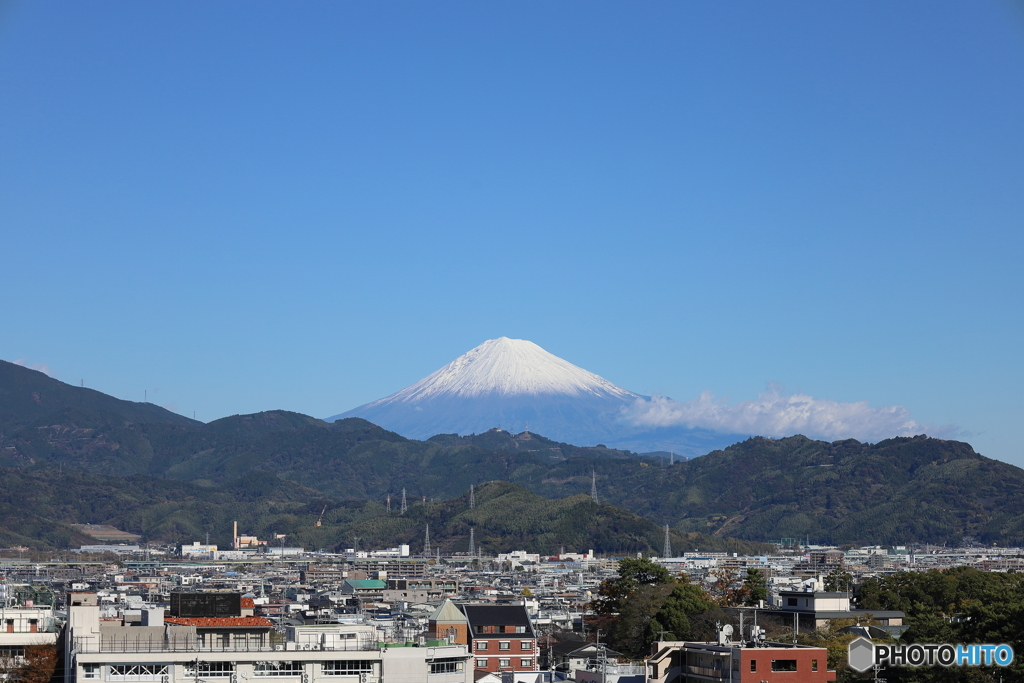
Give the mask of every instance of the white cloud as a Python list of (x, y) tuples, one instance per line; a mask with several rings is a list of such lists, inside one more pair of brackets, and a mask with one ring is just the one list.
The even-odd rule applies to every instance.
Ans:
[(955, 427), (930, 427), (912, 420), (907, 409), (902, 406), (873, 407), (866, 401), (846, 403), (799, 394), (787, 395), (778, 386), (772, 385), (756, 399), (728, 405), (705, 391), (694, 401), (678, 402), (666, 397), (655, 396), (650, 399), (637, 399), (633, 405), (623, 411), (623, 418), (637, 427), (651, 428), (677, 426), (709, 429), (720, 432), (778, 437), (802, 434), (812, 438), (835, 440), (850, 438), (872, 442), (896, 436), (910, 436), (923, 433), (948, 438), (956, 435), (958, 431)]

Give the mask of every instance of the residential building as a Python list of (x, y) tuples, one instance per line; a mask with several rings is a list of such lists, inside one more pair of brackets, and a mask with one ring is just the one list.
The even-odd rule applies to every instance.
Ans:
[(211, 683), (267, 678), (282, 683), (425, 683), (472, 683), (469, 647), (437, 640), (420, 643), (379, 643), (376, 628), (370, 624), (293, 626), (282, 635), (272, 630), (268, 621), (258, 617), (169, 617), (164, 621), (162, 609), (144, 610), (143, 626), (125, 626), (102, 622), (95, 594), (71, 594), (65, 656), (65, 683), (92, 681), (114, 683), (193, 683), (198, 679)]
[(474, 668), (479, 671), (539, 671), (537, 641), (528, 613), (523, 605), (500, 605), (462, 604), (461, 609), (467, 618), (470, 643), (474, 660)]
[(656, 653), (646, 661), (648, 683), (713, 683), (718, 682), (741, 683), (824, 683), (835, 680), (836, 672), (827, 668), (828, 651), (824, 648), (762, 641), (753, 646), (749, 643), (731, 643), (724, 640), (719, 643), (684, 642), (658, 642), (652, 648)]

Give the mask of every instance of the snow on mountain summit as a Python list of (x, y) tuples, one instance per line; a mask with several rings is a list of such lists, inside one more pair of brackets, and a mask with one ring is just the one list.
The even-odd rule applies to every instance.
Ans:
[(506, 396), (551, 394), (556, 395), (608, 397), (631, 399), (638, 396), (617, 386), (595, 374), (578, 367), (552, 354), (531, 341), (503, 337), (486, 341), (425, 378), (381, 401), (419, 401), (442, 396), (479, 397), (490, 395)]
[(632, 424), (628, 411), (638, 402), (646, 399), (552, 354), (531, 341), (502, 337), (484, 342), (428, 376), (397, 392), (326, 419), (330, 421), (356, 416), (412, 439), (425, 439), (438, 434), (478, 434), (498, 426), (512, 432), (526, 431), (576, 445), (621, 444), (630, 449), (643, 448), (651, 450), (686, 447), (688, 453), (699, 454), (735, 442), (687, 429), (667, 441), (657, 429)]

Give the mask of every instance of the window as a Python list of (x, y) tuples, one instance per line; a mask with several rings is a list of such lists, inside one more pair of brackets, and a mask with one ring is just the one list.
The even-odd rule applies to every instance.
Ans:
[(499, 641), (499, 650), (510, 650), (510, 641)]
[(757, 664), (756, 660), (752, 659), (750, 662), (750, 672), (755, 672), (757, 671), (756, 664)]
[(210, 662), (200, 661), (197, 675), (195, 662), (189, 662), (185, 664), (185, 677), (190, 678), (194, 678), (198, 677), (202, 678), (229, 677), (234, 673), (234, 664), (231, 662)]
[(788, 659), (786, 660), (772, 660), (772, 672), (793, 672), (797, 671), (797, 660)]
[(792, 607), (798, 606), (798, 602), (797, 598), (787, 598), (787, 606), (794, 606)]
[(107, 674), (107, 680), (126, 681), (159, 681), (161, 676), (167, 675), (168, 671), (168, 664), (122, 664), (120, 665), (110, 665)]
[(82, 664), (83, 679), (95, 680), (100, 678), (100, 665), (93, 663)]
[(463, 661), (459, 658), (438, 658), (430, 661), (430, 674), (436, 674), (457, 673), (463, 671)]
[(812, 659), (811, 662), (811, 668), (812, 672), (817, 672), (818, 670), (818, 660), (816, 659)]
[(13, 645), (15, 646), (0, 646), (0, 659), (19, 659), (24, 658), (25, 654), (24, 646)]
[(294, 661), (257, 661), (253, 663), (254, 675), (258, 677), (275, 676), (301, 676), (304, 670), (302, 662)]
[(508, 659), (500, 659), (499, 662), (499, 668), (509, 668), (510, 666), (510, 660)]
[(520, 664), (521, 668), (526, 669), (530, 669), (532, 666), (532, 659), (525, 658), (520, 660)]
[(476, 650), (483, 651), (488, 649), (488, 641), (484, 640), (478, 640), (476, 643)]
[(520, 641), (520, 649), (523, 651), (532, 651), (532, 641), (525, 640), (527, 641)]
[(476, 667), (479, 668), (486, 668), (488, 664), (487, 665), (488, 660), (486, 659), (477, 659), (476, 662)]
[(341, 676), (358, 675), (362, 673), (373, 673), (373, 668), (374, 660), (336, 660), (322, 662), (322, 673), (326, 676)]

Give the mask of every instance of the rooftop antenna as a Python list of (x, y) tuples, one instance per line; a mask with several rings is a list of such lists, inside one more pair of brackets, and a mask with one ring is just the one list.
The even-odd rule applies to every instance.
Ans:
[(424, 557), (429, 557), (431, 553), (430, 541), (429, 532), (429, 524), (430, 523), (426, 524), (425, 537), (425, 542), (423, 554)]
[(666, 522), (665, 527), (665, 533), (664, 540), (663, 557), (668, 558), (672, 557), (672, 553), (669, 526)]
[(474, 486), (472, 483), (470, 487), (469, 508), (471, 509), (475, 509), (475, 497)]
[(406, 494), (406, 490), (403, 486), (402, 495), (400, 509), (400, 514), (405, 514), (408, 508), (407, 503)]
[(596, 471), (592, 469), (592, 483), (590, 495), (595, 503), (598, 503), (597, 491), (596, 482)]
[(469, 549), (468, 554), (470, 558), (475, 557), (476, 553), (475, 549), (474, 534), (474, 530), (472, 526), (470, 529)]

